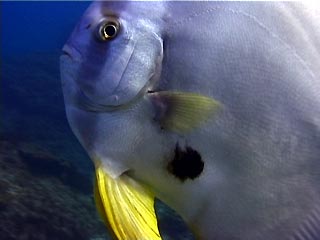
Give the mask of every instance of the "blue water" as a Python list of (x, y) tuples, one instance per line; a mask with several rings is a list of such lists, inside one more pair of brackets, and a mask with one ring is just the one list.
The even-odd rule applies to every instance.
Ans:
[[(95, 211), (92, 194), (92, 182), (94, 169), (90, 160), (70, 130), (65, 115), (59, 72), (59, 54), (64, 43), (90, 2), (1, 2), (1, 49), (0, 144), (0, 240), (20, 239), (111, 239)], [(157, 209), (160, 221), (159, 225), (164, 239), (192, 239), (184, 224), (167, 208), (157, 201)]]
[(90, 2), (2, 2), (1, 28), (1, 47), (3, 55), (22, 54), (37, 52), (42, 52), (59, 51), (77, 22)]

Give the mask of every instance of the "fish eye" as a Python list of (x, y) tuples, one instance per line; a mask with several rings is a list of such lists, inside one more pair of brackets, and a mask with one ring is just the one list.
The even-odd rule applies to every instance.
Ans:
[(103, 21), (99, 24), (98, 31), (98, 36), (100, 40), (105, 41), (110, 40), (116, 37), (120, 29), (120, 25), (118, 21), (114, 20), (106, 20), (108, 21)]

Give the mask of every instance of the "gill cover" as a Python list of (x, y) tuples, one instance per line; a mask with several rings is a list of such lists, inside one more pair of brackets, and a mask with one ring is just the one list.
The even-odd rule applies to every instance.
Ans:
[[(86, 60), (87, 64), (83, 64), (82, 68), (77, 81), (84, 96), (90, 101), (98, 105), (113, 107), (123, 105), (131, 101), (147, 88), (151, 84), (154, 77), (160, 71), (163, 52), (162, 39), (155, 33), (151, 32), (146, 34), (143, 29), (137, 29), (123, 33), (126, 29), (122, 29), (118, 35), (112, 40), (107, 42), (99, 43), (99, 52), (93, 50), (87, 55), (91, 56)], [(128, 27), (124, 20), (122, 22), (122, 28)]]
[(96, 174), (94, 195), (97, 208), (106, 225), (112, 232), (117, 239), (122, 240), (160, 240), (162, 239), (159, 232), (154, 207), (154, 195), (141, 185), (126, 175), (123, 175), (115, 179), (111, 178), (103, 169), (101, 166), (96, 166)]
[(128, 103), (138, 95), (155, 79), (155, 75), (160, 72), (163, 54), (163, 46), (160, 25), (156, 22), (145, 20), (144, 16), (140, 16), (140, 9), (145, 12), (145, 5), (139, 4), (139, 8), (135, 7), (133, 12), (123, 11), (118, 8), (126, 8), (131, 6), (130, 1), (116, 4), (103, 1), (97, 1), (90, 6), (64, 46), (64, 52), (69, 56), (68, 69), (72, 64), (73, 72), (71, 77), (79, 92), (77, 97), (86, 99), (79, 102), (84, 101), (91, 103), (84, 107), (92, 106), (94, 111), (98, 106), (116, 107)]

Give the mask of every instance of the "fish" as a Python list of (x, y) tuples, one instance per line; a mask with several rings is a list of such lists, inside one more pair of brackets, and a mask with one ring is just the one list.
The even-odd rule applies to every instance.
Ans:
[(320, 240), (320, 58), (319, 5), (287, 2), (242, 2), (154, 1), (99, 1), (91, 3), (64, 46), (60, 60), (61, 78), (66, 114), (70, 127), (94, 163), (96, 173), (94, 191), (97, 209), (115, 239), (161, 239), (154, 208), (154, 199), (158, 198), (176, 211), (190, 228), (196, 239), (276, 239)]

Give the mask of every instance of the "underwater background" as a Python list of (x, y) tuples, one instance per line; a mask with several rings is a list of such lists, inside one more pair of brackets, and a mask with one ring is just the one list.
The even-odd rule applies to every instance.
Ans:
[[(69, 127), (66, 119), (59, 73), (59, 57), (61, 49), (71, 32), (90, 2), (51, 2), (31, 1), (18, 2), (0, 1), (0, 8), (1, 15), (0, 102), (0, 240), (53, 239), (85, 239), (96, 240), (111, 239), (97, 213), (95, 208), (93, 196), (93, 187), (94, 169), (91, 161), (74, 136)], [(156, 205), (160, 231), (163, 239), (193, 239), (191, 234), (178, 216), (161, 202), (157, 201)]]

